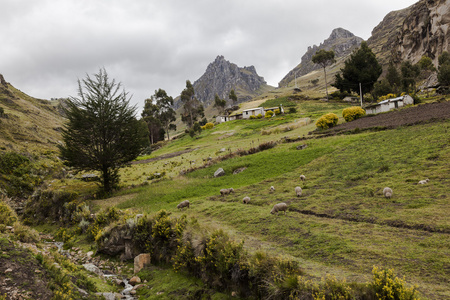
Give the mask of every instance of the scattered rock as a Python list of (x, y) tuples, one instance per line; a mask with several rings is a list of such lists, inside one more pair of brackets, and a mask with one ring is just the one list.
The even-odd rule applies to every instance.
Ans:
[(225, 170), (224, 172), (223, 168), (220, 168), (216, 170), (214, 174), (214, 177), (218, 177), (226, 175), (225, 174)]
[(299, 145), (295, 148), (298, 150), (302, 150), (306, 148), (307, 146), (307, 144), (302, 144), (304, 145)]
[(140, 254), (134, 258), (134, 274), (138, 273), (138, 272), (146, 266), (151, 264), (150, 263), (151, 259), (150, 254), (146, 253), (142, 253), (144, 254)]
[(5, 274), (9, 273), (13, 271), (11, 268), (9, 268), (4, 271)]
[(89, 264), (83, 264), (83, 267), (87, 270), (96, 274), (100, 276), (103, 276), (103, 272), (95, 265), (91, 263), (87, 263)]
[(133, 276), (129, 281), (129, 284), (133, 286), (135, 286), (137, 284), (141, 283), (141, 279), (137, 276)]
[(240, 173), (247, 169), (247, 167), (243, 167), (239, 168), (233, 171), (233, 175), (239, 174)]

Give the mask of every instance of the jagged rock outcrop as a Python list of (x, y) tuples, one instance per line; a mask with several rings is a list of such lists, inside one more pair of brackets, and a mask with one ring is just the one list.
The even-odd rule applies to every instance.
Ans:
[(7, 83), (4, 78), (2, 74), (0, 74), (0, 86), (1, 84), (4, 88), (8, 88)]
[(318, 65), (313, 63), (312, 60), (313, 55), (320, 49), (329, 50), (333, 49), (335, 53), (335, 57), (338, 58), (346, 56), (350, 54), (354, 49), (360, 45), (363, 40), (362, 38), (356, 36), (352, 33), (342, 28), (335, 28), (332, 32), (328, 39), (324, 40), (325, 41), (318, 46), (314, 45), (308, 48), (307, 52), (303, 55), (301, 59), (301, 63), (288, 73), (279, 83), (279, 87), (286, 86), (290, 82), (295, 79), (295, 76), (299, 77), (307, 74), (313, 71), (322, 68)]
[(214, 62), (210, 63), (207, 68), (205, 73), (197, 80), (193, 84), (196, 96), (205, 106), (213, 104), (215, 95), (216, 93), (222, 99), (229, 100), (228, 96), (231, 89), (234, 89), (240, 102), (251, 99), (253, 97), (258, 95), (261, 86), (267, 86), (267, 84), (263, 77), (258, 75), (254, 66), (244, 67), (242, 68), (228, 61), (222, 56), (217, 56)]
[(368, 45), (375, 53), (379, 61), (383, 66), (387, 66), (390, 61), (397, 63), (408, 60), (414, 63), (418, 62), (423, 55), (426, 55), (433, 59), (436, 66), (438, 57), (442, 52), (450, 50), (450, 2), (443, 0), (422, 0), (411, 6), (402, 10), (392, 12), (387, 15), (379, 25), (375, 27), (368, 41)]

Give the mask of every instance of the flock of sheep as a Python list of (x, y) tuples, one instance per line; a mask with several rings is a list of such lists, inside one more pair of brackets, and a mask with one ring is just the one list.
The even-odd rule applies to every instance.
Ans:
[[(283, 212), (285, 215), (288, 207), (286, 203), (279, 203), (275, 204), (270, 212), (272, 214)], [(386, 186), (383, 190), (384, 197), (390, 199), (393, 195), (393, 190)], [(234, 193), (234, 188), (229, 188), (227, 189), (221, 189), (219, 193), (223, 196)], [(190, 203), (187, 199), (177, 205), (177, 208), (181, 210), (186, 207), (189, 208)], [(298, 186), (295, 188), (295, 192), (298, 198), (302, 195), (302, 188)], [(250, 197), (246, 196), (243, 199), (243, 204), (250, 204)], [(429, 178), (419, 181), (418, 184), (425, 184), (429, 182)], [(304, 175), (300, 175), (300, 180), (305, 181), (307, 176)], [(270, 192), (274, 192), (275, 190), (274, 186), (270, 186)]]

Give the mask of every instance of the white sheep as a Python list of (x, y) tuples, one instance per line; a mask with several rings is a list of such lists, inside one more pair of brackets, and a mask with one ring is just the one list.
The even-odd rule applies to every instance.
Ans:
[(222, 196), (227, 195), (233, 193), (234, 193), (234, 189), (233, 188), (230, 188), (226, 189), (222, 189), (221, 188), (220, 193)]
[(306, 176), (304, 175), (300, 175), (300, 179), (301, 181), (305, 181), (306, 180)]
[(286, 215), (287, 205), (286, 203), (277, 203), (279, 204), (275, 204), (272, 209), (270, 213), (273, 214), (277, 213), (277, 216), (280, 211), (284, 211), (285, 216)]
[(302, 188), (298, 186), (296, 187), (295, 188), (295, 192), (298, 198), (299, 197), (302, 195)]
[(187, 200), (185, 200), (183, 201), (177, 205), (177, 208), (181, 210), (186, 207), (189, 208), (190, 204), (191, 203)]
[(421, 180), (417, 183), (420, 184), (425, 184), (429, 182), (429, 179), (428, 178), (424, 180)]
[(243, 198), (243, 202), (244, 204), (248, 204), (250, 201), (250, 197), (247, 196)]
[(271, 192), (275, 191), (275, 190), (274, 186), (271, 186), (270, 189)]
[(391, 188), (387, 187), (386, 186), (383, 190), (383, 194), (385, 197), (386, 198), (391, 198), (393, 194), (393, 192)]

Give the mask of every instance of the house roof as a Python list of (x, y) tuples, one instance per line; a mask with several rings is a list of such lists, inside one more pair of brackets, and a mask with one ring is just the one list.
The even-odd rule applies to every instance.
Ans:
[(371, 105), (365, 107), (367, 108), (371, 108), (384, 104), (391, 102), (394, 102), (404, 100), (405, 96), (399, 96), (401, 97), (392, 98), (384, 100), (378, 103)]

